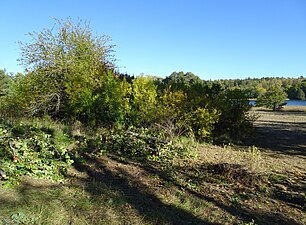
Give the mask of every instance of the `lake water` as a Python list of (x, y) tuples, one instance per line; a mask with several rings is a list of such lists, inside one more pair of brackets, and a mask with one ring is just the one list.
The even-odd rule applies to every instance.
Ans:
[(306, 106), (306, 101), (300, 100), (286, 100), (287, 104), (287, 106)]
[[(285, 102), (287, 103), (286, 106), (306, 106), (306, 101), (300, 100), (286, 100)], [(251, 105), (255, 105), (256, 103), (256, 101), (255, 100), (251, 100), (250, 103)]]

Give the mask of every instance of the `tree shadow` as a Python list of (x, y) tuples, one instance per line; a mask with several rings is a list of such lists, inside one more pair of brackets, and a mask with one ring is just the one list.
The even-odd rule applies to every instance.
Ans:
[[(279, 213), (274, 213), (261, 211), (257, 211), (250, 209), (238, 204), (227, 204), (217, 199), (206, 194), (201, 193), (190, 188), (182, 185), (176, 178), (170, 175), (166, 172), (159, 169), (155, 167), (149, 163), (136, 164), (150, 174), (154, 175), (158, 175), (164, 182), (172, 183), (176, 187), (181, 190), (185, 190), (189, 194), (200, 199), (213, 204), (217, 207), (240, 219), (244, 221), (250, 221), (255, 220), (256, 224), (261, 225), (270, 224), (281, 225), (285, 225), (289, 224), (294, 225), (300, 225), (295, 221), (286, 217)], [(201, 170), (203, 174), (208, 171), (210, 172), (209, 176), (218, 175), (215, 173), (223, 173), (223, 165), (216, 164), (202, 165), (195, 170)], [(251, 175), (246, 172), (248, 171), (243, 171), (241, 175), (240, 172), (236, 172), (237, 174), (230, 172), (225, 172), (231, 174), (232, 178), (237, 179), (243, 179), (242, 176), (244, 177), (244, 181), (248, 180)], [(186, 177), (191, 178), (192, 172), (185, 172), (188, 170), (188, 166), (181, 167), (172, 168), (179, 173), (183, 173)], [(119, 158), (113, 155), (112, 159), (120, 163), (133, 164), (133, 161), (126, 161)], [(229, 170), (239, 171), (239, 165), (226, 164)], [(178, 220), (177, 222), (173, 221), (173, 224), (187, 224), (185, 223), (176, 223), (182, 220)], [(206, 224), (204, 223), (192, 223), (190, 224)], [(141, 190), (146, 188), (147, 187), (141, 186)], [(156, 201), (156, 197), (152, 198)], [(175, 212), (178, 208), (174, 208)], [(191, 170), (195, 171), (193, 167)], [(174, 210), (172, 208), (170, 211)], [(219, 172), (216, 170), (220, 170)]]
[[(196, 217), (187, 211), (170, 204), (163, 203), (158, 197), (151, 193), (148, 187), (140, 182), (135, 185), (130, 185), (131, 180), (134, 180), (132, 175), (123, 170), (112, 171), (105, 166), (101, 161), (85, 155), (86, 163), (76, 162), (74, 167), (81, 172), (86, 172), (89, 177), (89, 181), (93, 181), (100, 182), (112, 189), (118, 190), (129, 204), (134, 208), (142, 215), (143, 215), (145, 220), (151, 223), (158, 224), (178, 224), (176, 225), (195, 224), (211, 225), (219, 223), (212, 223)], [(100, 195), (99, 191), (92, 189), (88, 181), (85, 190), (93, 196)], [(92, 167), (87, 164), (95, 165)]]
[(282, 201), (291, 206), (301, 210), (306, 211), (306, 198), (303, 193), (306, 193), (306, 174), (295, 174), (288, 172), (287, 173), (285, 177), (283, 174), (273, 174), (273, 176), (271, 176), (270, 181), (274, 184), (274, 188), (272, 196), (275, 199)]
[(275, 121), (271, 122), (271, 121), (262, 120), (259, 122), (255, 123), (255, 136), (249, 139), (244, 142), (245, 145), (250, 146), (254, 145), (258, 147), (263, 149), (267, 149), (277, 153), (285, 154), (290, 155), (295, 155), (305, 157), (306, 155), (306, 122), (289, 122)]
[[(173, 205), (162, 202), (152, 190), (152, 187), (141, 180), (133, 172), (125, 169), (121, 166), (117, 167), (110, 167), (105, 161), (85, 155), (83, 161), (76, 161), (75, 168), (79, 171), (84, 172), (89, 176), (78, 178), (84, 188), (84, 191), (91, 196), (93, 200), (100, 204), (106, 204), (105, 200), (99, 200), (101, 196), (109, 194), (109, 190), (113, 190), (119, 194), (118, 198), (122, 199), (138, 212), (148, 224), (206, 224), (210, 225), (222, 223), (212, 223), (205, 219), (197, 217), (188, 211)], [(287, 224), (298, 225), (299, 223), (279, 213), (251, 209), (238, 203), (231, 203), (227, 201), (223, 201), (219, 198), (208, 193), (193, 189), (187, 186), (182, 185), (177, 177), (165, 171), (153, 164), (144, 162), (140, 163), (129, 159), (125, 160), (113, 154), (107, 162), (136, 167), (147, 173), (149, 177), (158, 175), (159, 179), (164, 183), (170, 183), (179, 190), (183, 190), (186, 194), (212, 204), (216, 207), (242, 221), (247, 222), (254, 220), (258, 225), (263, 224)], [(209, 176), (224, 176), (228, 179), (241, 180), (241, 182), (245, 182), (245, 186), (254, 184), (248, 181), (252, 175), (248, 174), (246, 170), (242, 170), (240, 166), (235, 164), (202, 164), (195, 167), (186, 165), (173, 167), (172, 169), (183, 176), (201, 182), (203, 178), (206, 182), (207, 177), (202, 178), (195, 175), (195, 172), (198, 171)], [(36, 186), (29, 183), (23, 183), (18, 190), (18, 201), (0, 196), (0, 210), (9, 205), (13, 205), (25, 203), (31, 204), (31, 193), (36, 192), (41, 194), (37, 196), (44, 202), (53, 201), (61, 196), (60, 189), (65, 186), (60, 184), (56, 185)], [(55, 194), (45, 196), (43, 189), (52, 189), (57, 190)], [(72, 210), (71, 213), (77, 213), (83, 211), (82, 207), (73, 208), (69, 207), (65, 210)], [(289, 200), (283, 199), (279, 196), (275, 196), (275, 199), (279, 199), (290, 203)], [(305, 190), (304, 187), (295, 187), (295, 190)], [(73, 217), (69, 219), (73, 222)], [(97, 184), (97, 181), (103, 185)]]

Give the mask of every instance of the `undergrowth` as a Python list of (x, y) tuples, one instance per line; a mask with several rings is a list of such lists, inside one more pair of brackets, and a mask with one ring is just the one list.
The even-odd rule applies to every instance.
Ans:
[(2, 121), (0, 125), (0, 168), (2, 184), (5, 186), (13, 186), (19, 183), (20, 178), (25, 175), (57, 181), (63, 181), (67, 169), (75, 160), (82, 161), (83, 154), (89, 154), (92, 156), (97, 157), (107, 153), (115, 154), (123, 158), (136, 160), (141, 162), (145, 161), (161, 163), (170, 169), (176, 159), (197, 158), (197, 143), (191, 139), (185, 138), (176, 138), (172, 140), (166, 139), (164, 133), (152, 129), (131, 127), (127, 129), (121, 127), (91, 129), (87, 128), (83, 128), (81, 124), (64, 125), (54, 121), (47, 117), (43, 119), (36, 119), (11, 122)]
[(0, 125), (0, 162), (1, 178), (4, 186), (11, 186), (17, 184), (22, 176), (26, 175), (59, 181), (64, 179), (64, 175), (67, 169), (73, 162), (69, 154), (67, 146), (67, 139), (61, 132), (55, 131), (55, 128), (43, 126), (40, 126), (37, 122), (27, 123), (20, 122), (16, 123), (10, 123), (2, 121)]

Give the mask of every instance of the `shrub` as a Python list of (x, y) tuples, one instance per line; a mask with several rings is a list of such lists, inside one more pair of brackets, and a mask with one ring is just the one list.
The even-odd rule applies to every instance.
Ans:
[(216, 124), (213, 131), (213, 138), (215, 143), (223, 143), (238, 142), (253, 134), (253, 123), (257, 118), (247, 113), (251, 107), (249, 103), (247, 92), (239, 89), (235, 89), (233, 90), (229, 90), (225, 93), (221, 94), (215, 98), (214, 106), (219, 110), (220, 114), (219, 120)]
[(153, 82), (153, 78), (149, 76), (145, 77), (141, 76), (133, 80), (132, 84), (131, 103), (131, 109), (129, 119), (132, 125), (140, 127), (144, 125), (146, 127), (153, 123), (156, 117), (157, 95), (157, 88)]
[(5, 179), (4, 184), (9, 185), (16, 184), (22, 175), (27, 175), (54, 180), (61, 180), (69, 165), (73, 162), (70, 157), (66, 148), (55, 143), (54, 136), (48, 130), (40, 129), (37, 127), (20, 123), (14, 126), (7, 124), (1, 123), (0, 128), (0, 135), (1, 139), (0, 146), (0, 167), (4, 175), (5, 173)]

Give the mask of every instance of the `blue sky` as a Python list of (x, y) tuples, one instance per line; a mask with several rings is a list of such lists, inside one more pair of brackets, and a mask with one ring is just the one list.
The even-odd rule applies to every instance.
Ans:
[(107, 1), (101, 0), (0, 0), (0, 26), (1, 30), (0, 41), (0, 69), (4, 68), (9, 72), (23, 72), (16, 59), (20, 57), (18, 41), (28, 42), (26, 34), (33, 31), (39, 32), (44, 28), (50, 28), (54, 22), (50, 17), (64, 18), (71, 17), (74, 21), (78, 18), (90, 21), (94, 33), (101, 35), (106, 34), (112, 37), (112, 44), (117, 45), (115, 55), (120, 71), (136, 75), (143, 73), (163, 77), (170, 75), (174, 71), (192, 72), (204, 79), (221, 79), (255, 77), (291, 77), (306, 76), (306, 0), (111, 0)]

